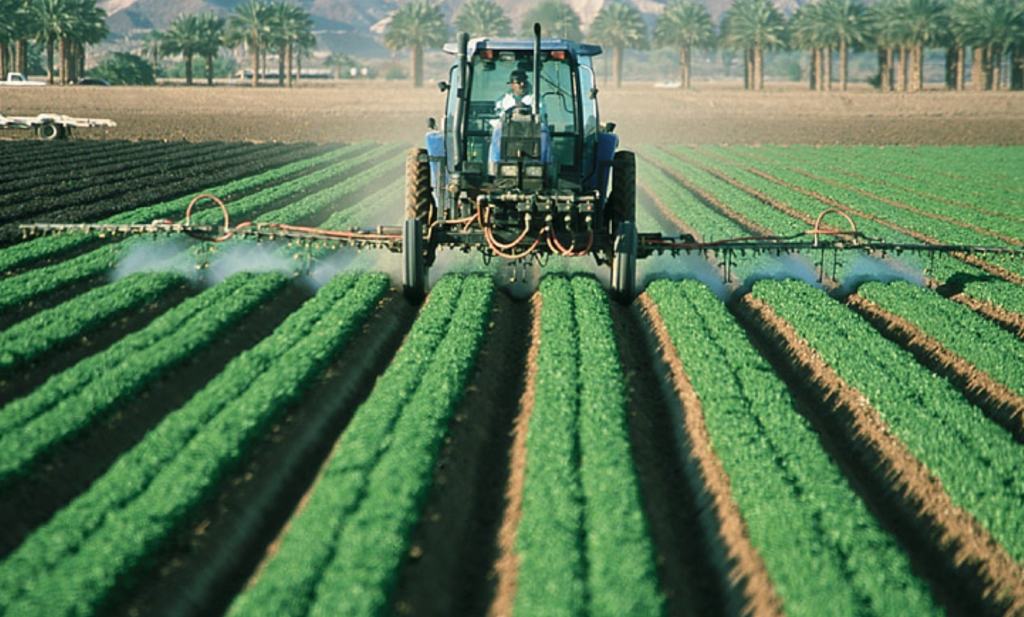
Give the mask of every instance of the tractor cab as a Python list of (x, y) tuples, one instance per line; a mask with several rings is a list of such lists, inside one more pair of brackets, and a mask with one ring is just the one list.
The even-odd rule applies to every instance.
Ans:
[(440, 218), (469, 216), (476, 207), (476, 199), (482, 194), (581, 195), (598, 218), (603, 208), (609, 168), (618, 142), (617, 136), (601, 130), (598, 117), (597, 92), (592, 57), (602, 52), (599, 46), (558, 39), (502, 39), (480, 38), (447, 45), (444, 50), (458, 56), (447, 83), (440, 85), (448, 94), (442, 126), (427, 135), (427, 150), (432, 162), (431, 176)]

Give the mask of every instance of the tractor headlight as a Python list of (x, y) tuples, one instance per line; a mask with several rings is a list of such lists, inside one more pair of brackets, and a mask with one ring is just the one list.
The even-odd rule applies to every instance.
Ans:
[(540, 163), (541, 164), (528, 164), (524, 165), (524, 176), (527, 178), (536, 179), (544, 177), (544, 164)]
[(519, 170), (517, 164), (501, 164), (499, 167), (499, 177), (503, 178), (514, 179), (518, 179), (519, 175)]

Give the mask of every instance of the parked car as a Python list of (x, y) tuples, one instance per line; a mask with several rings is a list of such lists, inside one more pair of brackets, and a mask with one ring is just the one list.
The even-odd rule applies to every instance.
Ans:
[(100, 78), (89, 77), (85, 77), (80, 79), (76, 82), (76, 85), (108, 86), (112, 85), (108, 81)]

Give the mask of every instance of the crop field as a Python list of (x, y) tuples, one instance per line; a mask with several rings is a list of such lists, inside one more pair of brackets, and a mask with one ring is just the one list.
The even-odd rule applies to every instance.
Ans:
[[(408, 303), (393, 280), (398, 255), (312, 243), (203, 241), (177, 236), (22, 235), (19, 223), (180, 220), (193, 196), (208, 192), (226, 201), (233, 223), (270, 221), (335, 229), (401, 222), (407, 145), (396, 141), (334, 144), (109, 140), (13, 141), (0, 146), (0, 440), (0, 615), (311, 615), (1024, 615), (1024, 261), (981, 255), (826, 256), (820, 277), (815, 256), (745, 254), (729, 267), (703, 255), (655, 256), (638, 264), (644, 291), (630, 306), (609, 301), (603, 272), (588, 259), (555, 261), (512, 286), (505, 271), (474, 255), (441, 253), (425, 303)], [(706, 239), (801, 233), (826, 209), (841, 209), (865, 234), (894, 242), (1024, 246), (1024, 146), (651, 145), (638, 145), (638, 228)], [(222, 214), (205, 205), (192, 221), (217, 225)]]

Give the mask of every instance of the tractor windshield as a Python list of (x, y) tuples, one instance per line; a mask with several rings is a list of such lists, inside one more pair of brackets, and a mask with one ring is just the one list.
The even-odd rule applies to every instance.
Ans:
[[(502, 112), (512, 105), (533, 106), (539, 103), (539, 113), (551, 140), (551, 155), (559, 167), (559, 177), (577, 183), (582, 179), (583, 163), (583, 141), (587, 132), (597, 135), (596, 118), (586, 123), (578, 106), (580, 88), (576, 66), (572, 54), (558, 51), (546, 51), (541, 54), (539, 89), (532, 73), (532, 51), (510, 51), (484, 50), (473, 57), (469, 74), (470, 87), (465, 126), (467, 170), (485, 169), (495, 127), (499, 124)], [(514, 81), (526, 81), (521, 84), (513, 84)]]

